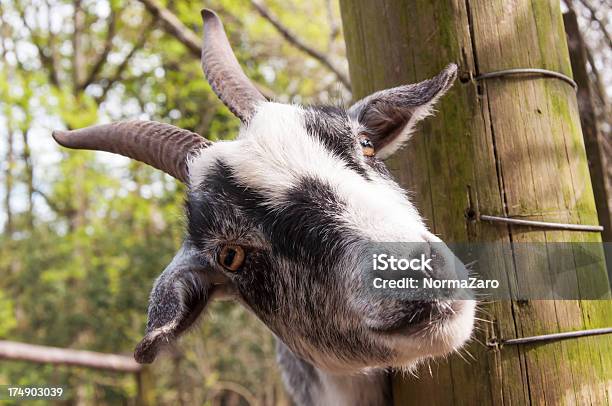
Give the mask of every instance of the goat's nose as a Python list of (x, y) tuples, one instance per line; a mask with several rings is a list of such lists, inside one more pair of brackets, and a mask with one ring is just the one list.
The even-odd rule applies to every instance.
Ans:
[(372, 252), (372, 263), (368, 268), (370, 272), (366, 273), (373, 279), (379, 278), (381, 279), (398, 280), (408, 278), (416, 280), (421, 280), (425, 278), (436, 278), (437, 272), (435, 268), (439, 265), (435, 263), (444, 264), (447, 262), (446, 255), (438, 254), (436, 249), (428, 242), (422, 241), (420, 242), (382, 243), (374, 244)]
[(441, 279), (456, 279), (461, 280), (467, 278), (467, 271), (464, 265), (448, 247), (444, 242), (431, 242), (431, 264), (433, 270), (430, 275), (432, 278)]
[(423, 237), (428, 243), (430, 247), (430, 253), (432, 260), (432, 265), (433, 271), (430, 275), (431, 277), (441, 279), (463, 279), (467, 278), (467, 271), (464, 265), (444, 242), (440, 238), (427, 231)]

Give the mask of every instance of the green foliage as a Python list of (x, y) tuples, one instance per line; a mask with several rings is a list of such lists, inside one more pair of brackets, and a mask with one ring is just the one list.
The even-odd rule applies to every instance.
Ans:
[(2, 324), (0, 324), (0, 338), (4, 338), (8, 336), (16, 326), (16, 321), (14, 315), (14, 307), (13, 302), (10, 298), (6, 297), (6, 293), (0, 290), (0, 320), (2, 320)]
[(58, 111), (61, 118), (67, 128), (81, 128), (95, 124), (98, 120), (98, 106), (93, 97), (85, 93), (81, 92), (76, 95), (69, 91), (63, 89), (53, 92), (59, 103)]

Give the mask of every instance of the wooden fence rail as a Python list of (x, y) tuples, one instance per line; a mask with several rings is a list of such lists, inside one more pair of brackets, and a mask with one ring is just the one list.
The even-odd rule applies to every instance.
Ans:
[(154, 405), (154, 385), (151, 372), (148, 367), (139, 364), (130, 356), (104, 353), (47, 346), (27, 344), (18, 342), (0, 340), (0, 359), (31, 362), (45, 364), (63, 365), (118, 372), (135, 374), (138, 387), (138, 393), (137, 404), (145, 406)]

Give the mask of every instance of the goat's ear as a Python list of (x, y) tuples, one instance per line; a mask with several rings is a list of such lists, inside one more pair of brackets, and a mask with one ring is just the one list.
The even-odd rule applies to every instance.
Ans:
[(194, 247), (186, 241), (181, 249), (155, 282), (150, 296), (148, 312), (148, 320), (145, 336), (136, 347), (134, 357), (138, 363), (152, 363), (162, 347), (171, 342), (193, 324), (209, 301), (213, 285), (211, 275), (212, 271), (200, 260)]
[(441, 72), (437, 76), (419, 83), (406, 85), (376, 92), (354, 104), (349, 110), (349, 115), (365, 127), (374, 146), (377, 156), (383, 159), (388, 157), (398, 149), (408, 140), (415, 125), (418, 121), (430, 114), (434, 104), (452, 85), (457, 75), (457, 68), (456, 64), (450, 64)]

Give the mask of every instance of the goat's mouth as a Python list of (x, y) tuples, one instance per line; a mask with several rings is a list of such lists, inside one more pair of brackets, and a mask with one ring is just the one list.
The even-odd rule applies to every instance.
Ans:
[(434, 301), (420, 302), (417, 308), (398, 317), (390, 323), (385, 323), (370, 327), (371, 330), (377, 333), (392, 335), (401, 335), (405, 336), (420, 332), (436, 325), (440, 325), (453, 319), (462, 308), (461, 301)]
[(414, 318), (410, 315), (401, 317), (396, 323), (385, 328), (374, 329), (373, 333), (386, 344), (391, 351), (396, 355), (395, 359), (386, 366), (397, 368), (414, 368), (420, 360), (447, 355), (459, 349), (470, 339), (473, 330), (476, 302), (473, 300), (429, 301)]

